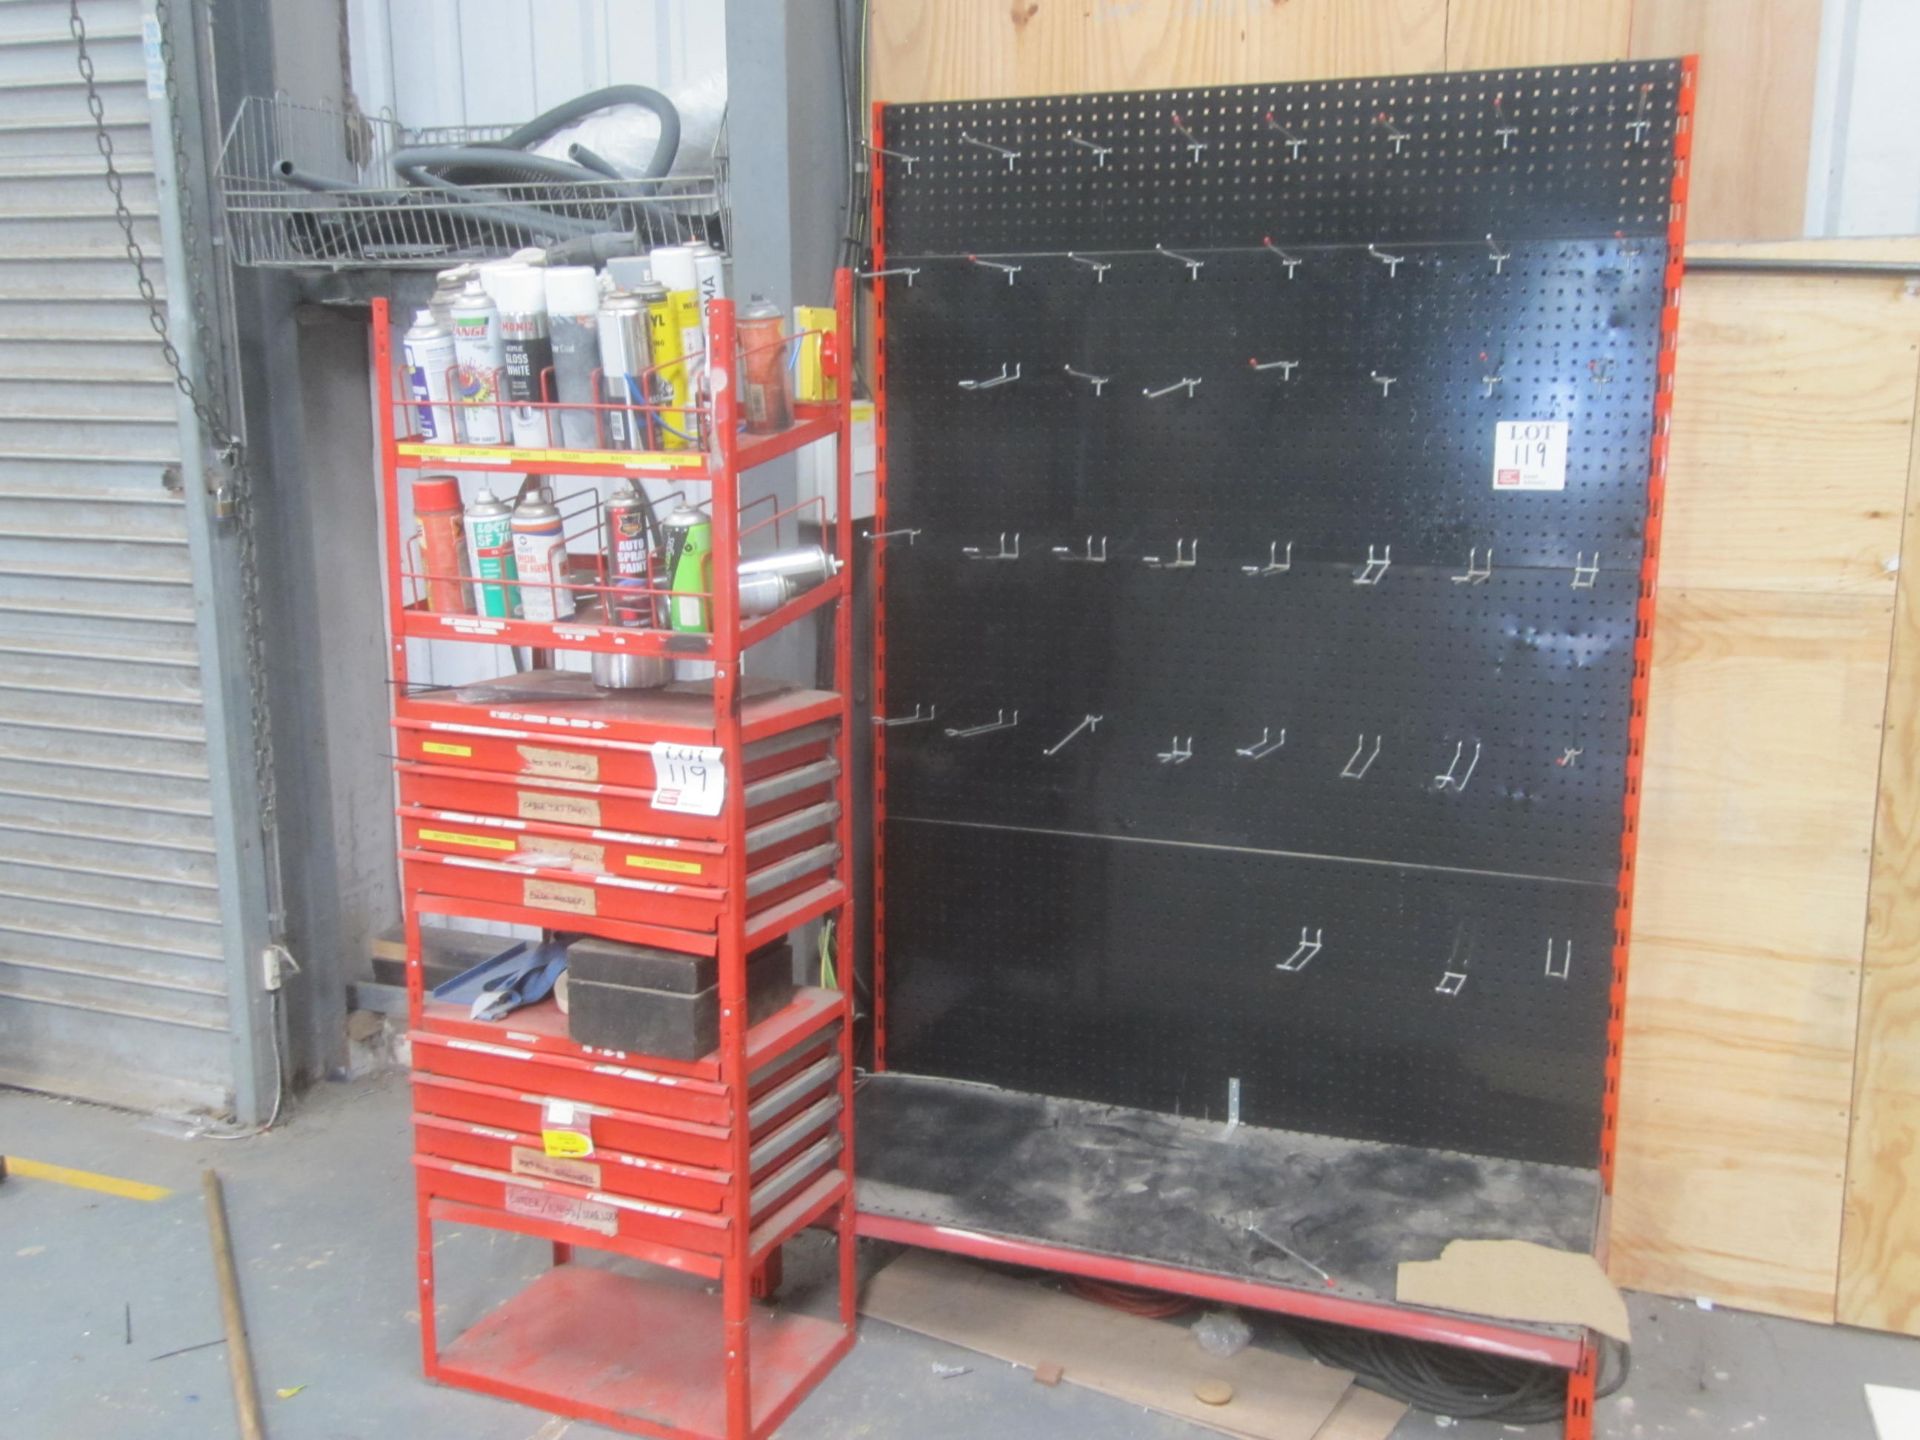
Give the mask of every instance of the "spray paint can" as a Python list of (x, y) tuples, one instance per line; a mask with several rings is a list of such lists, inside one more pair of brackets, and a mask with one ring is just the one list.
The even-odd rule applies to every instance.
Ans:
[(478, 266), (471, 264), (462, 264), (437, 273), (435, 287), (428, 304), (438, 322), (452, 330), (452, 310), (469, 280), (478, 275)]
[(481, 581), (476, 587), (477, 613), (494, 618), (521, 618), (521, 606), (517, 588), (510, 583), (517, 578), (512, 529), (513, 508), (484, 488), (465, 511), (466, 531), (470, 554), (470, 573)]
[(699, 592), (663, 597), (663, 612), (658, 621), (660, 627), (688, 633), (705, 633), (711, 629), (708, 593), (711, 589), (712, 532), (708, 517), (696, 508), (681, 502), (660, 524), (662, 539), (661, 573), (666, 576), (670, 590)]
[(592, 374), (599, 364), (598, 332), (600, 300), (598, 275), (590, 266), (561, 266), (544, 270), (544, 284), (553, 367), (555, 397), (562, 407), (557, 413), (557, 439), (564, 448), (583, 450), (599, 448), (598, 429), (591, 406), (596, 400)]
[(441, 614), (472, 614), (464, 533), (462, 504), (458, 477), (445, 474), (422, 475), (413, 485), (412, 493), (426, 585), (426, 609)]
[(470, 444), (485, 446), (507, 443), (498, 404), (500, 376), (504, 361), (498, 310), (477, 276), (464, 288), (451, 313), (456, 362), (454, 398), (461, 402), (459, 421), (462, 437)]
[(556, 436), (548, 418), (553, 412), (541, 406), (550, 397), (545, 393), (546, 374), (554, 361), (549, 331), (543, 270), (522, 266), (503, 273), (497, 284), (504, 357), (503, 388), (514, 445), (541, 449), (555, 444)]
[(616, 288), (630, 291), (654, 283), (650, 258), (645, 255), (610, 257), (605, 264), (605, 273)]
[(793, 424), (791, 377), (786, 363), (789, 346), (785, 341), (785, 316), (779, 307), (764, 297), (756, 294), (740, 315), (739, 334), (741, 349), (741, 406), (746, 431), (756, 434), (777, 433)]
[(675, 244), (655, 247), (650, 250), (648, 257), (653, 280), (671, 292), (698, 289), (697, 266), (693, 249), (689, 245)]
[(724, 258), (710, 245), (703, 241), (691, 243), (688, 247), (694, 255), (696, 284), (702, 328), (702, 350), (711, 357), (711, 324), (708, 306), (712, 300), (728, 298)]
[(652, 413), (650, 448), (673, 450), (692, 448), (691, 425), (685, 408), (692, 396), (692, 383), (672, 302), (665, 288), (653, 283), (636, 292), (647, 306), (649, 344), (653, 374), (649, 389), (651, 402), (659, 408)]
[(644, 593), (650, 585), (651, 548), (649, 542), (651, 510), (647, 497), (630, 481), (625, 490), (617, 490), (604, 501), (604, 566), (608, 586), (640, 592), (632, 596), (618, 595), (611, 597), (607, 608), (613, 624), (649, 628), (653, 621), (651, 599)]
[(548, 623), (572, 617), (575, 609), (574, 593), (568, 586), (570, 578), (562, 517), (554, 504), (551, 488), (542, 484), (535, 494), (523, 498), (513, 512), (511, 528), (522, 616), (529, 621)]
[[(624, 406), (646, 402), (639, 385), (650, 361), (646, 302), (631, 293), (616, 290), (603, 299), (599, 312), (597, 338), (603, 398), (607, 404)], [(605, 432), (602, 443), (609, 449), (628, 450), (646, 449), (646, 411), (612, 408), (601, 413)]]
[(457, 361), (452, 331), (438, 321), (430, 307), (416, 312), (412, 326), (403, 335), (403, 350), (410, 393), (414, 401), (420, 438), (434, 444), (451, 444), (457, 442), (449, 400), (451, 383), (450, 375)]

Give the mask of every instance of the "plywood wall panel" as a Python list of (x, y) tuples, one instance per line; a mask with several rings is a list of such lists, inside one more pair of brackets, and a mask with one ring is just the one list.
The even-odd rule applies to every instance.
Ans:
[(1461, 70), (1582, 63), (1624, 59), (1628, 56), (1633, 0), (1452, 0), (1448, 7), (1446, 69)]
[(1689, 276), (1682, 308), (1672, 462), (1680, 487), (1666, 524), (1660, 577), (1666, 586), (1779, 591), (1893, 593), (1916, 382), (1920, 369), (1920, 309), (1900, 278), (1701, 274)]
[[(1858, 1056), (1839, 1283), (1839, 1319), (1845, 1323), (1920, 1335), (1920, 577), (1908, 570), (1899, 584), (1887, 705), (1860, 1012)], [(1920, 562), (1920, 446), (1910, 472), (1905, 528), (1907, 557)]]
[(1795, 238), (1803, 232), (1822, 0), (1638, 0), (1633, 9), (1631, 51), (1633, 59), (1699, 54), (1700, 66), (1688, 231), (1694, 240)]
[(876, 99), (897, 102), (1276, 81), (1439, 70), (1446, 64), (1447, 0), (1115, 0), (874, 0), (871, 36), (872, 93)]
[(1891, 597), (1663, 590), (1657, 624), (1627, 1006), (1611, 1265), (1617, 1283), (1813, 1320), (1832, 1320), (1860, 962), (1860, 917), (1865, 907), (1874, 790)]

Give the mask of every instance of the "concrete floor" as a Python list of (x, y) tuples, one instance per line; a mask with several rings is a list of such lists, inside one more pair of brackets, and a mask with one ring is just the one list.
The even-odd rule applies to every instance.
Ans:
[[(0, 1381), (0, 1432), (25, 1440), (195, 1440), (234, 1433), (223, 1351), (217, 1346), (158, 1360), (157, 1354), (221, 1335), (199, 1190), (199, 1170), (210, 1163), (223, 1172), (270, 1434), (280, 1440), (590, 1440), (608, 1432), (422, 1381), (418, 1366), (405, 1083), (391, 1076), (315, 1091), (273, 1135), (246, 1141), (187, 1140), (160, 1121), (12, 1092), (0, 1092), (0, 1152), (171, 1187), (169, 1198), (145, 1203), (24, 1178), (0, 1185), (0, 1318), (8, 1344)], [(1920, 1387), (1920, 1341), (1806, 1325), (1634, 1295), (1635, 1371), (1626, 1392), (1602, 1406), (1599, 1432), (1609, 1440), (1735, 1436), (1792, 1440), (1874, 1440), (1862, 1382)], [(1025, 1371), (870, 1321), (857, 1348), (779, 1433), (786, 1440), (911, 1436), (915, 1440), (1042, 1435), (1070, 1440), (1172, 1440), (1209, 1434), (1070, 1385), (1039, 1387)], [(451, 1335), (545, 1262), (542, 1245), (488, 1232), (442, 1231), (442, 1334)], [(1396, 1434), (1467, 1440), (1551, 1431), (1448, 1422), (1410, 1413)], [(938, 1362), (971, 1367), (956, 1379), (934, 1375)]]

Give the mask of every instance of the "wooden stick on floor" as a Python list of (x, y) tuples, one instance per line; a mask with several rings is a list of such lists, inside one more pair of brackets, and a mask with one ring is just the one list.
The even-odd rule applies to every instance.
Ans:
[(265, 1440), (265, 1431), (240, 1296), (221, 1182), (216, 1170), (203, 1170), (203, 1192), (216, 1270), (229, 1370), (241, 1440)]

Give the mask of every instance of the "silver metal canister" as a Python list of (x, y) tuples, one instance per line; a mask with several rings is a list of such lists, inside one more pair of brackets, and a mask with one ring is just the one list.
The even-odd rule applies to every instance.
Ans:
[(738, 570), (741, 615), (750, 617), (767, 614), (838, 574), (838, 562), (820, 546), (813, 545), (773, 553), (742, 562)]
[[(599, 364), (604, 402), (610, 405), (645, 404), (647, 398), (642, 392), (643, 377), (650, 363), (647, 308), (644, 299), (628, 291), (614, 291), (605, 297), (599, 310), (598, 331)], [(645, 448), (645, 411), (613, 409), (602, 411), (605, 448), (626, 450)]]

